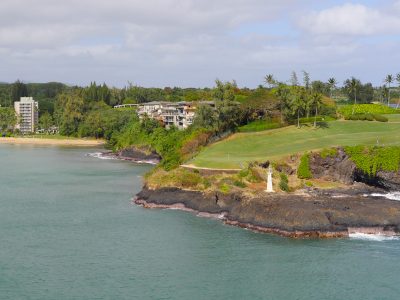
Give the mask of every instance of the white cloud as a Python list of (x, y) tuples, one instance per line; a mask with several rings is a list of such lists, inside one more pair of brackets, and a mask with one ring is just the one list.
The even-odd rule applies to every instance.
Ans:
[(318, 35), (339, 35), (350, 36), (348, 35), (364, 36), (380, 34), (392, 34), (400, 32), (400, 14), (396, 14), (384, 11), (381, 11), (375, 8), (370, 8), (361, 4), (346, 4), (330, 8), (317, 12), (310, 13), (300, 18), (299, 25), (308, 32)]
[[(385, 58), (396, 47), (382, 45), (375, 49), (365, 49), (362, 41), (353, 39), (357, 35), (364, 36), (398, 32), (399, 25), (400, 1), (395, 3), (391, 10), (378, 10), (359, 4), (349, 4), (312, 12), (312, 3), (322, 3), (317, 0), (142, 0), (69, 0), (65, 1), (45, 0), (0, 0), (0, 81), (12, 81), (18, 78), (30, 81), (42, 81), (55, 80), (78, 84), (86, 84), (94, 80), (121, 86), (128, 81), (155, 86), (171, 85), (190, 86), (211, 85), (216, 77), (227, 80), (235, 78), (240, 84), (254, 86), (259, 84), (266, 73), (272, 72), (282, 79), (289, 76), (292, 69), (311, 71), (314, 78), (332, 76), (334, 71), (341, 67), (343, 73), (355, 71), (373, 53)], [(299, 21), (296, 16), (303, 14)], [(283, 24), (284, 29), (275, 24)]]

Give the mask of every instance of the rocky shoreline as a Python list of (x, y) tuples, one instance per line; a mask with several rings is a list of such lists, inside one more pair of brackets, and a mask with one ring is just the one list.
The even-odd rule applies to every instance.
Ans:
[(387, 199), (383, 197), (371, 197), (364, 195), (377, 190), (361, 184), (356, 185), (344, 190), (321, 191), (315, 190), (292, 194), (281, 193), (271, 194), (264, 193), (251, 197), (238, 193), (223, 194), (218, 192), (214, 193), (205, 193), (174, 188), (164, 188), (152, 190), (145, 186), (133, 201), (146, 208), (179, 209), (192, 212), (202, 216), (217, 218), (227, 224), (240, 227), (259, 232), (276, 234), (292, 238), (344, 238), (353, 233), (378, 234), (392, 236), (400, 234), (400, 202)]
[(110, 151), (106, 152), (102, 152), (101, 155), (102, 158), (115, 159), (134, 162), (137, 163), (149, 164), (156, 165), (160, 162), (161, 158), (158, 154), (153, 151), (150, 151), (146, 149), (140, 149), (136, 147), (131, 147), (115, 152)]

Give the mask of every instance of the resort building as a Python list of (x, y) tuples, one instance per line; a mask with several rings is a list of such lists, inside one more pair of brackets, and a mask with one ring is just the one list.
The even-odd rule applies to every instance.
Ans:
[(33, 97), (21, 97), (20, 100), (14, 103), (14, 107), (17, 117), (17, 122), (16, 129), (19, 129), (22, 134), (34, 133), (38, 123), (38, 102), (34, 101)]
[(163, 123), (166, 128), (171, 128), (169, 127), (174, 126), (180, 129), (185, 129), (192, 125), (195, 117), (196, 108), (200, 105), (209, 105), (213, 107), (216, 105), (213, 101), (187, 102), (161, 102), (156, 101), (152, 102), (138, 104), (134, 104), (118, 105), (113, 108), (133, 107), (137, 108), (136, 112), (140, 118), (147, 117), (158, 120)]

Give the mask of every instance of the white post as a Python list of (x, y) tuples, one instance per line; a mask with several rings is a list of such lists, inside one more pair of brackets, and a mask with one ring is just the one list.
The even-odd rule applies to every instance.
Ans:
[(268, 169), (267, 183), (267, 187), (266, 192), (271, 193), (273, 193), (274, 192), (272, 182), (272, 171), (271, 164)]

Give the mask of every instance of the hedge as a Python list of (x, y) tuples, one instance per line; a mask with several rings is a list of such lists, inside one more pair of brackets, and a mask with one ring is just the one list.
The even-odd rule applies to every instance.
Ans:
[(310, 179), (313, 177), (310, 169), (309, 162), (310, 158), (310, 154), (309, 153), (305, 153), (301, 158), (300, 164), (298, 168), (297, 173), (298, 178), (303, 179)]

